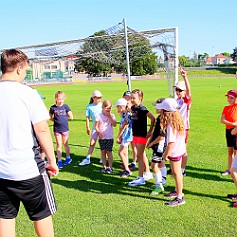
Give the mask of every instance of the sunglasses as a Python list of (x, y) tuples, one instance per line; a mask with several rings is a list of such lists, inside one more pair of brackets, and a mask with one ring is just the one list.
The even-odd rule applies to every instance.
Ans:
[(178, 92), (182, 92), (184, 90), (178, 89), (180, 88), (175, 88), (175, 91)]

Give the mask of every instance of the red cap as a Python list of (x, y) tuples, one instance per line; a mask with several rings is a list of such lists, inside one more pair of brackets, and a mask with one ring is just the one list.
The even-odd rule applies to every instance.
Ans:
[(229, 90), (225, 96), (229, 96), (233, 98), (237, 98), (237, 91), (235, 90)]

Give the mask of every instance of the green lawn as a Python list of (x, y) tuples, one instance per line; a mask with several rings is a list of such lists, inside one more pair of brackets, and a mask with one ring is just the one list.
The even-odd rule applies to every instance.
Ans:
[[(117, 152), (119, 147), (115, 143), (114, 150), (114, 171), (111, 175), (101, 174), (99, 162), (100, 156), (98, 145), (93, 154), (91, 166), (78, 167), (78, 162), (84, 158), (88, 149), (89, 137), (86, 133), (85, 124), (85, 108), (88, 103), (92, 91), (97, 88), (103, 92), (103, 99), (109, 99), (114, 104), (126, 89), (126, 83), (114, 82), (87, 84), (40, 86), (36, 88), (46, 97), (45, 103), (48, 108), (54, 103), (54, 93), (58, 90), (63, 90), (67, 97), (66, 103), (71, 107), (75, 120), (70, 122), (70, 136), (69, 140), (73, 162), (62, 170), (57, 177), (52, 179), (58, 210), (54, 217), (55, 235), (64, 237), (79, 236), (85, 237), (90, 236), (100, 237), (109, 236), (119, 237), (136, 236), (237, 236), (236, 217), (237, 209), (231, 207), (231, 202), (225, 198), (226, 194), (237, 192), (230, 177), (222, 177), (221, 172), (225, 170), (227, 165), (225, 137), (225, 127), (219, 122), (222, 110), (226, 102), (225, 93), (230, 89), (236, 88), (236, 81), (233, 77), (225, 79), (191, 79), (193, 103), (191, 110), (191, 127), (188, 148), (189, 159), (187, 170), (187, 175), (184, 179), (184, 190), (186, 205), (173, 208), (165, 206), (164, 201), (168, 200), (162, 195), (155, 197), (149, 196), (154, 179), (147, 182), (146, 186), (140, 187), (128, 187), (127, 182), (137, 176), (137, 170), (133, 172), (132, 177), (125, 179), (118, 177), (121, 171), (118, 167), (120, 162)], [(132, 89), (139, 88), (144, 91), (144, 104), (151, 112), (156, 113), (151, 103), (160, 97), (166, 97), (168, 93), (167, 81), (161, 80), (159, 81), (132, 81)], [(33, 226), (22, 207), (17, 220), (17, 236), (35, 236)], [(166, 192), (171, 191), (175, 185), (172, 176), (167, 177), (168, 186)], [(119, 122), (119, 117), (115, 108), (112, 110)], [(115, 136), (119, 128), (115, 127)], [(150, 159), (151, 159), (151, 152), (147, 151)]]

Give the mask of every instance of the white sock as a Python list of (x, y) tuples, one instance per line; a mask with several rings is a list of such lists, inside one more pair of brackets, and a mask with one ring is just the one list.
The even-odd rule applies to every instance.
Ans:
[(154, 176), (156, 180), (156, 187), (160, 187), (160, 184), (162, 184), (162, 177), (161, 172), (157, 172), (159, 173), (154, 173)]
[(166, 179), (167, 174), (167, 170), (165, 165), (164, 167), (160, 168), (159, 167), (162, 177), (165, 177)]
[(88, 156), (87, 155), (86, 160), (90, 160), (90, 157)]
[(184, 168), (181, 169), (183, 174), (185, 172), (185, 168)]

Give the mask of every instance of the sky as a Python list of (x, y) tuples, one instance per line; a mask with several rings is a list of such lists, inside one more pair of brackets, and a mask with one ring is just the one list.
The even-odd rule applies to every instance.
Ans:
[(0, 49), (12, 48), (24, 46), (62, 41), (81, 39), (91, 35), (100, 30), (106, 29), (118, 24), (125, 18), (128, 26), (138, 31), (175, 27), (178, 27), (179, 33), (179, 55), (192, 56), (194, 51), (198, 54), (208, 53), (211, 56), (224, 52), (233, 53), (233, 49), (237, 46), (237, 32), (236, 28), (237, 22), (237, 0), (230, 0), (226, 1), (220, 0), (20, 0), (3, 0), (0, 4)]

